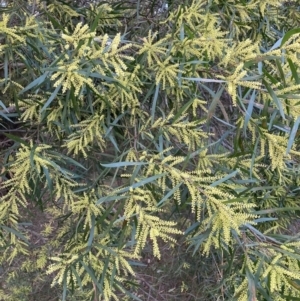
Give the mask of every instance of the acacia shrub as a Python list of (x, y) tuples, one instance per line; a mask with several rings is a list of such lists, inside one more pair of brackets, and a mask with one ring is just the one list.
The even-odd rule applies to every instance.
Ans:
[[(30, 293), (29, 283), (15, 287), (13, 281), (20, 272), (32, 273), (38, 279), (52, 276), (52, 290), (61, 290), (61, 299), (83, 300), (140, 299), (134, 293), (135, 266), (139, 264), (140, 254), (146, 245), (151, 245), (154, 257), (161, 258), (160, 241), (173, 245), (183, 236), (196, 256), (210, 256), (213, 252), (218, 254), (223, 276), (220, 286), (225, 300), (294, 300), (299, 297), (299, 237), (288, 232), (291, 221), (299, 216), (299, 129), (300, 118), (298, 58), (300, 41), (299, 12), (296, 2), (282, 1), (172, 1), (112, 1), (95, 3), (67, 1), (6, 1), (1, 10), (0, 54), (2, 63), (0, 115), (3, 136), (1, 148), (1, 200), (0, 205), (1, 265), (8, 275), (2, 292), (3, 300), (13, 300)], [(39, 233), (44, 243), (34, 246), (26, 214), (35, 214), (37, 209), (45, 213)], [(188, 224), (183, 230), (172, 217), (174, 210), (188, 217)]]

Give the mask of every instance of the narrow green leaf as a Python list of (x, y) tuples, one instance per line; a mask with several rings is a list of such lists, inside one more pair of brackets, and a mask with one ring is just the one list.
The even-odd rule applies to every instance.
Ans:
[(26, 237), (20, 232), (15, 229), (2, 225), (0, 225), (0, 229), (1, 228), (6, 231), (11, 233), (19, 238), (28, 244), (29, 244), (29, 243)]
[(91, 278), (94, 284), (96, 285), (100, 292), (102, 292), (102, 288), (99, 283), (91, 269), (82, 261), (80, 261), (81, 264), (84, 268), (88, 274)]
[(256, 192), (256, 191), (265, 190), (271, 190), (276, 189), (280, 186), (260, 186), (251, 188), (250, 189), (249, 191)]
[[(276, 111), (275, 109), (271, 116), (268, 127), (268, 129), (270, 132), (273, 126), (277, 127), (276, 126), (275, 124), (274, 126), (274, 121), (276, 120), (276, 116), (278, 115), (277, 109)], [(256, 153), (253, 153), (254, 157)]]
[(114, 136), (114, 134), (113, 136), (111, 132), (107, 137), (108, 137), (111, 142), (114, 146), (117, 151), (120, 152), (120, 150), (118, 146), (117, 142)]
[(0, 99), (0, 105), (4, 110), (5, 111), (8, 113), (9, 113), (9, 111), (2, 101)]
[(247, 280), (248, 280), (248, 301), (256, 301), (256, 286), (254, 280), (254, 276), (249, 269), (247, 265), (245, 268)]
[(137, 178), (140, 171), (142, 167), (142, 165), (138, 165), (138, 166), (134, 168), (134, 170), (130, 179), (130, 184), (131, 186), (134, 182), (135, 184), (135, 179)]
[(119, 190), (118, 189), (118, 193), (123, 193), (129, 191), (131, 187), (133, 189), (147, 184), (153, 182), (162, 177), (166, 175), (166, 173), (161, 173), (163, 174), (160, 174), (153, 176), (150, 177), (133, 184), (132, 185)]
[(200, 222), (196, 222), (194, 223), (186, 230), (184, 234), (185, 236), (190, 234), (190, 233), (200, 225)]
[(300, 95), (298, 94), (279, 94), (278, 96), (279, 98), (292, 99), (300, 99)]
[[(261, 284), (259, 280), (257, 287), (257, 289), (264, 298), (263, 300), (266, 301), (275, 301), (271, 298), (270, 297), (269, 291), (268, 293), (266, 289), (266, 288), (261, 286)], [(254, 300), (255, 301), (258, 299)]]
[(148, 267), (147, 266), (147, 265), (141, 262), (139, 262), (128, 260), (128, 263), (132, 266)]
[(104, 167), (108, 168), (112, 168), (130, 166), (146, 165), (150, 164), (146, 162), (114, 162), (116, 163), (100, 164), (101, 165)]
[(279, 59), (277, 59), (275, 60), (278, 71), (281, 79), (281, 82), (285, 88), (286, 86), (286, 84), (285, 75), (280, 62)]
[(278, 85), (279, 82), (280, 84), (280, 86), (283, 87), (277, 77), (273, 77), (275, 76), (273, 75), (265, 69), (264, 70), (264, 74), (270, 81), (273, 85)]
[(157, 207), (159, 207), (174, 194), (179, 188), (182, 184), (183, 183), (180, 183), (178, 184), (166, 194), (163, 198), (157, 205)]
[(207, 117), (208, 121), (209, 120), (214, 116), (215, 110), (222, 94), (224, 90), (224, 86), (222, 86), (215, 95), (212, 101), (208, 110)]
[(101, 287), (100, 291), (102, 294), (104, 282), (105, 276), (108, 276), (107, 270), (109, 265), (110, 260), (110, 256), (112, 255), (109, 254), (107, 255), (106, 255), (104, 259), (102, 261), (106, 262), (104, 264), (103, 270), (101, 272), (101, 276), (99, 286)]
[(184, 79), (193, 81), (198, 82), (214, 83), (226, 83), (226, 81), (224, 80), (209, 79), (203, 78), (191, 78), (181, 77)]
[(12, 140), (21, 144), (23, 144), (27, 146), (28, 147), (30, 146), (28, 142), (22, 139), (17, 136), (11, 135), (13, 134), (3, 133), (4, 135)]
[(253, 220), (253, 222), (258, 223), (264, 223), (266, 222), (278, 220), (278, 218), (264, 217), (266, 218), (260, 218)]
[(207, 65), (205, 64), (209, 63), (209, 61), (195, 60), (191, 60), (193, 61), (186, 61), (185, 64), (188, 65), (190, 64), (195, 65), (201, 65), (199, 64)]
[(214, 115), (213, 118), (227, 126), (231, 127), (232, 128), (236, 129), (236, 126), (229, 123), (219, 118)]
[(204, 241), (208, 238), (212, 230), (211, 229), (207, 229), (205, 232), (195, 237), (193, 237), (193, 241), (190, 246), (194, 246), (194, 250), (192, 254), (192, 256), (194, 256), (201, 246)]
[(271, 214), (276, 212), (289, 211), (300, 211), (300, 207), (285, 207), (281, 208), (271, 208), (263, 210), (256, 211), (252, 212), (257, 215), (264, 214)]
[(105, 134), (105, 137), (109, 136), (108, 135), (117, 124), (128, 112), (127, 111), (123, 113), (116, 117), (112, 123), (111, 124), (109, 119), (107, 123), (108, 125), (109, 123), (109, 128), (107, 130)]
[(253, 173), (253, 169), (255, 162), (255, 157), (257, 153), (257, 150), (260, 139), (257, 139), (255, 144), (251, 160), (250, 171), (250, 178), (252, 178)]
[(115, 80), (115, 78), (102, 75), (99, 73), (89, 73), (81, 72), (81, 74), (86, 75), (90, 76), (89, 77), (102, 79), (103, 80), (106, 82), (118, 82), (116, 78)]
[(148, 101), (150, 97), (153, 93), (154, 89), (156, 86), (155, 81), (148, 90), (146, 95), (145, 96), (142, 101), (142, 104), (144, 104)]
[[(293, 253), (287, 250), (283, 250), (285, 249), (279, 247), (273, 246), (273, 249), (283, 254), (287, 255), (287, 256), (298, 260), (298, 261), (300, 260), (300, 256), (299, 254), (295, 252), (296, 253)], [(273, 240), (277, 242), (277, 244), (280, 244), (279, 241)], [(268, 239), (270, 239), (270, 236), (268, 236)]]
[(54, 91), (46, 102), (42, 108), (40, 112), (42, 112), (47, 109), (53, 100), (54, 100), (58, 93), (62, 85), (61, 83)]
[(237, 170), (220, 179), (214, 182), (209, 186), (214, 187), (215, 187), (231, 178), (235, 176), (239, 173), (239, 170)]
[(100, 12), (95, 16), (94, 16), (92, 20), (93, 20), (93, 22), (90, 27), (90, 31), (92, 32), (96, 31), (97, 28), (99, 24), (99, 19), (103, 16), (101, 8), (100, 10), (96, 10), (96, 12)]
[(73, 276), (74, 274), (76, 279), (78, 286), (79, 284), (80, 289), (83, 289), (82, 283), (80, 277), (77, 272), (75, 268), (71, 265), (70, 267), (73, 274)]
[(263, 82), (267, 89), (274, 102), (279, 110), (281, 116), (284, 120), (286, 119), (285, 116), (282, 105), (281, 101), (280, 101), (271, 87), (264, 79)]
[(243, 79), (241, 80), (246, 81), (253, 81), (261, 79), (263, 77), (260, 75), (257, 75), (253, 76), (249, 76), (243, 77)]
[(45, 73), (36, 79), (28, 85), (22, 90), (18, 93), (21, 94), (22, 94), (27, 91), (35, 87), (37, 87), (43, 83), (47, 77), (49, 73), (49, 71), (46, 71)]
[(7, 116), (6, 117), (6, 113), (5, 115), (4, 113), (0, 111), (0, 116), (2, 117), (11, 123), (15, 123)]
[(49, 173), (49, 171), (47, 167), (43, 166), (43, 171), (46, 178), (48, 188), (51, 193), (53, 190), (53, 185), (51, 177)]
[(129, 291), (125, 289), (121, 282), (119, 282), (116, 278), (115, 280), (115, 284), (119, 285), (121, 291), (122, 291), (128, 296), (132, 299), (129, 300), (143, 301), (145, 300), (142, 300), (134, 294), (133, 294)]
[(35, 150), (37, 148), (37, 144), (35, 144), (32, 148), (30, 152), (30, 163), (32, 168), (35, 168), (34, 160)]
[(64, 29), (62, 25), (53, 17), (52, 18), (52, 14), (50, 12), (49, 14), (47, 10), (43, 10), (44, 13), (46, 14), (50, 21), (54, 26), (54, 28), (58, 28), (62, 30), (63, 31)]
[(270, 51), (271, 51), (280, 47), (282, 43), (283, 38), (279, 38), (281, 39), (278, 39), (275, 43), (270, 49)]
[(287, 58), (288, 63), (290, 67), (292, 74), (293, 77), (296, 83), (296, 84), (300, 84), (300, 81), (299, 76), (297, 72), (297, 67), (294, 63), (290, 58)]
[(91, 247), (92, 246), (93, 238), (94, 240), (94, 236), (95, 230), (94, 232), (95, 226), (95, 218), (94, 213), (91, 217), (91, 225), (89, 238), (87, 244), (88, 247)]
[(216, 93), (206, 85), (200, 82), (199, 84), (201, 87), (202, 88), (206, 90), (211, 96), (213, 99), (215, 97)]
[(97, 205), (101, 204), (105, 202), (115, 201), (122, 200), (128, 198), (125, 196), (112, 195), (114, 196), (109, 196), (101, 197), (101, 198), (97, 200)]
[(248, 197), (242, 197), (238, 198), (230, 199), (226, 201), (221, 202), (224, 204), (229, 204), (227, 205), (232, 204), (239, 202), (243, 202), (242, 203), (248, 200), (250, 198)]
[(62, 301), (66, 301), (67, 293), (67, 276), (65, 271), (64, 273), (62, 285), (63, 289), (62, 297)]
[(56, 151), (47, 150), (47, 153), (51, 154), (55, 154), (54, 155), (59, 157), (65, 160), (73, 165), (74, 165), (84, 170), (87, 170), (83, 165), (71, 158), (61, 153), (55, 152)]
[(155, 93), (152, 101), (151, 116), (151, 124), (155, 123), (154, 122), (155, 116), (156, 107), (158, 96), (159, 91), (160, 87), (160, 83), (159, 82), (156, 86)]
[(291, 30), (290, 30), (283, 36), (280, 47), (281, 47), (295, 34), (300, 33), (300, 28), (295, 28)]
[[(118, 121), (114, 121), (117, 122), (112, 127), (113, 123), (108, 129), (104, 124), (103, 127), (105, 130), (105, 138), (109, 138), (112, 143), (117, 151), (120, 152), (117, 142), (112, 132), (113, 127), (115, 126)], [(117, 119), (120, 119), (121, 118), (119, 115)]]
[(193, 103), (194, 101), (194, 99), (191, 99), (191, 100), (186, 103), (186, 104), (182, 106), (178, 112), (176, 114), (173, 119), (173, 123), (172, 121), (173, 124), (176, 123), (177, 119), (181, 117), (184, 113), (185, 115), (185, 113)]
[(4, 74), (4, 78), (7, 83), (8, 80), (8, 67), (9, 63), (8, 54), (6, 51), (5, 53), (3, 66)]
[(249, 101), (248, 107), (246, 113), (244, 125), (244, 131), (246, 131), (249, 121), (252, 116), (253, 108), (255, 106), (253, 106), (256, 96), (256, 92), (254, 89), (253, 91)]
[(286, 154), (288, 154), (292, 148), (297, 132), (300, 124), (300, 115), (295, 122), (292, 129), (290, 133), (290, 135), (287, 146)]
[(136, 16), (137, 20), (138, 22), (138, 20), (140, 16), (139, 17), (140, 5), (140, 0), (137, 1)]

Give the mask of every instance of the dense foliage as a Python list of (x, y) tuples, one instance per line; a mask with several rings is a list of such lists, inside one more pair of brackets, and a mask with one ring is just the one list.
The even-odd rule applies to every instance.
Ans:
[[(143, 249), (150, 245), (154, 256), (161, 259), (161, 246), (167, 243), (172, 247), (182, 243), (197, 257), (209, 258), (214, 255), (221, 276), (210, 299), (222, 292), (222, 300), (300, 300), (300, 236), (290, 230), (299, 217), (300, 189), (300, 131), (300, 9), (297, 1), (268, 0), (199, 0), (76, 1), (2, 0), (0, 10), (0, 224), (1, 300), (30, 300), (30, 286), (27, 280), (20, 280), (20, 273), (31, 276), (35, 285), (40, 285), (48, 276), (52, 282), (52, 293), (60, 290), (61, 300), (141, 300), (136, 291), (135, 271), (139, 267)], [(33, 231), (31, 220), (38, 224)]]

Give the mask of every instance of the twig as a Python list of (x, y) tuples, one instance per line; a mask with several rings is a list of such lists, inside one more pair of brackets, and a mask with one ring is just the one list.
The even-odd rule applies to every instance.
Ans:
[[(8, 63), (9, 67), (24, 67), (27, 66), (23, 63), (16, 63), (10, 62), (12, 63)], [(1, 64), (0, 65), (0, 69), (4, 69), (4, 63), (3, 63)]]

